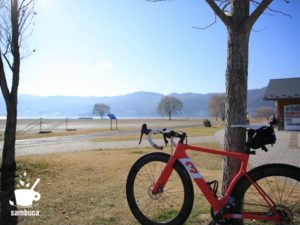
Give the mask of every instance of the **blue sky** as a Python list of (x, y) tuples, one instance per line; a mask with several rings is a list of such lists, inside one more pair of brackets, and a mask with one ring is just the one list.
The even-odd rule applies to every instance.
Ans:
[[(225, 88), (226, 48), (227, 35), (225, 26), (219, 21), (213, 26), (205, 30), (194, 29), (191, 27), (202, 27), (212, 22), (214, 18), (212, 11), (204, 0), (178, 0), (154, 3), (140, 0), (39, 0), (38, 11), (33, 29), (33, 33), (26, 42), (25, 46), (28, 50), (35, 49), (36, 52), (22, 61), (21, 76), (19, 93), (45, 96), (49, 95), (104, 96), (120, 95), (138, 91), (147, 91), (158, 92), (163, 94), (191, 92), (199, 93), (224, 92)], [(263, 15), (254, 27), (261, 32), (252, 32), (250, 42), (249, 70), (248, 89), (260, 88), (266, 86), (270, 79), (300, 76), (300, 10), (300, 1), (292, 0), (287, 4), (282, 0), (275, 0), (270, 7), (289, 13), (293, 19), (281, 15), (271, 16)]]

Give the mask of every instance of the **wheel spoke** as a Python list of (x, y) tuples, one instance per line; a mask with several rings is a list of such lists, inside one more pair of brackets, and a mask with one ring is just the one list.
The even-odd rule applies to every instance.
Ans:
[[(168, 160), (165, 154), (158, 154), (158, 158), (148, 159), (141, 163), (136, 163), (138, 166), (131, 170), (128, 176), (128, 179), (132, 177), (132, 180), (127, 181), (127, 198), (133, 214), (142, 224), (146, 221), (145, 223), (158, 224), (183, 224), (187, 218), (191, 210), (193, 201), (193, 187), (190, 179), (186, 174), (183, 167), (179, 164), (175, 165), (174, 169), (171, 173), (166, 185), (162, 191), (156, 194), (152, 194), (152, 190), (158, 178), (164, 169)], [(191, 194), (192, 198), (186, 195), (187, 193)], [(181, 217), (177, 217), (180, 213)], [(161, 155), (165, 155), (162, 158)], [(128, 189), (130, 190), (128, 195)], [(188, 210), (185, 209), (187, 206)]]
[(263, 199), (261, 195), (255, 187), (249, 180), (241, 183), (237, 189), (237, 205), (233, 211), (238, 213), (243, 212), (255, 215), (255, 213), (261, 213), (266, 216), (274, 216), (274, 209), (281, 217), (280, 221), (275, 222), (269, 221), (249, 219), (232, 219), (231, 224), (234, 225), (285, 225), (300, 224), (300, 191), (299, 176), (300, 170), (296, 167), (288, 166), (282, 165), (271, 165), (267, 166), (260, 171), (256, 170), (251, 176), (253, 181), (257, 183), (272, 200), (275, 204), (271, 206)]

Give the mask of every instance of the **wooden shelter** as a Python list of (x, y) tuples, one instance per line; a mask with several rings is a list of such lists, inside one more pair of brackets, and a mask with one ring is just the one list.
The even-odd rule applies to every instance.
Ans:
[(273, 79), (270, 80), (263, 100), (272, 100), (276, 102), (277, 109), (278, 125), (278, 130), (300, 130), (300, 77), (294, 77), (296, 78)]

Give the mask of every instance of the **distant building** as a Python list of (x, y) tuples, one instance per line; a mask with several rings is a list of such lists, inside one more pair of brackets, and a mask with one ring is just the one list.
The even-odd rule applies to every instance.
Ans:
[(275, 101), (277, 106), (278, 128), (280, 130), (300, 130), (300, 77), (295, 78), (275, 79), (270, 80), (263, 100), (271, 100)]

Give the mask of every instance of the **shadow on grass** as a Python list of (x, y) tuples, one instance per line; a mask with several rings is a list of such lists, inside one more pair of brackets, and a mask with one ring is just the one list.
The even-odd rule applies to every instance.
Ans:
[(16, 206), (12, 206), (10, 205), (10, 201), (14, 202), (15, 204), (15, 197), (14, 193), (15, 185), (16, 170), (10, 171), (1, 170), (0, 173), (1, 178), (0, 197), (1, 208), (0, 209), (1, 211), (0, 224), (7, 225), (14, 225), (18, 224), (18, 217), (14, 216), (11, 215), (11, 211), (17, 210)]

